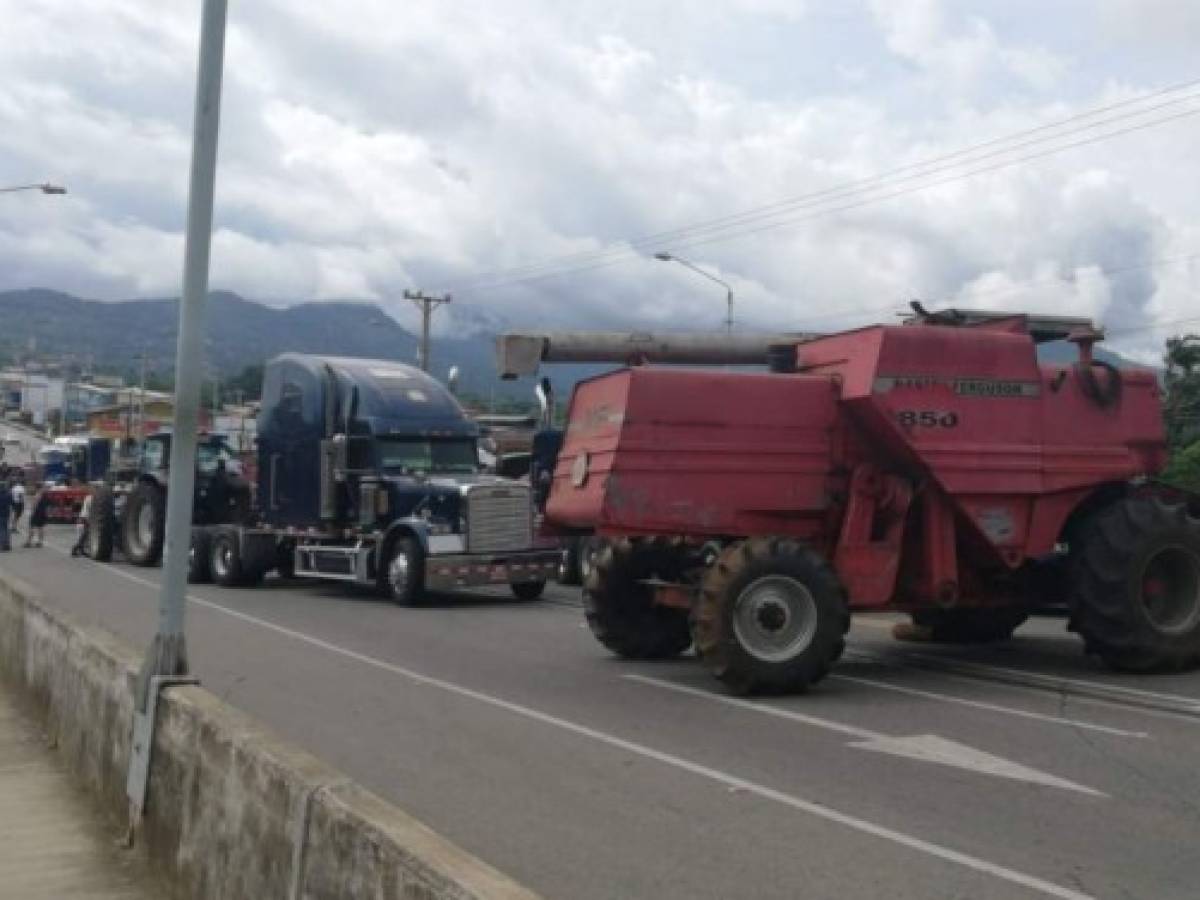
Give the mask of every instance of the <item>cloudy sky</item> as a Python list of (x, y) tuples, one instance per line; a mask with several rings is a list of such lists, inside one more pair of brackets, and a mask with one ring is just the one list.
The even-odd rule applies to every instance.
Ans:
[[(1200, 5), (1190, 0), (714, 0), (692, 3), (645, 0), (435, 0), (231, 0), (211, 283), (275, 305), (315, 299), (373, 299), (409, 325), (402, 289), (454, 290), (453, 315), (439, 324), (718, 328), (724, 313), (723, 290), (680, 266), (653, 260), (654, 250), (672, 250), (733, 284), (738, 327), (832, 327), (886, 317), (908, 299), (1096, 315), (1122, 335), (1120, 347), (1150, 358), (1163, 334), (1146, 326), (1200, 315), (1200, 114), (1200, 65)], [(66, 198), (11, 193), (0, 198), (0, 288), (46, 286), (104, 299), (178, 294), (199, 12), (199, 0), (0, 0), (0, 185), (49, 179), (69, 186)]]

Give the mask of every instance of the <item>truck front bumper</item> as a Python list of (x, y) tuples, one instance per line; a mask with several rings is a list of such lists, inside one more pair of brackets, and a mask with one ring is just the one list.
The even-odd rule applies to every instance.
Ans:
[(468, 587), (545, 581), (556, 577), (561, 552), (553, 547), (539, 550), (489, 554), (431, 555), (425, 559), (425, 585), (428, 590), (439, 591)]

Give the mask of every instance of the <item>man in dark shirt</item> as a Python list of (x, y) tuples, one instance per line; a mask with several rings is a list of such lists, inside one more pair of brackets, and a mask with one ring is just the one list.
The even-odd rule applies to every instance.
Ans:
[(12, 504), (10, 490), (6, 477), (0, 480), (0, 552), (11, 550), (9, 529), (12, 510)]

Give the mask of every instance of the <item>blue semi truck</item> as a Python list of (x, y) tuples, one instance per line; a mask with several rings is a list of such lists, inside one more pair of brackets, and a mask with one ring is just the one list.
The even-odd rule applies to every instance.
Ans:
[(286, 353), (266, 364), (257, 441), (257, 479), (253, 504), (242, 523), (194, 526), (191, 557), (191, 578), (231, 586), (254, 586), (272, 569), (283, 575), (341, 581), (370, 587), (401, 605), (417, 605), (426, 593), (504, 583), (519, 599), (537, 599), (559, 563), (559, 545), (536, 538), (534, 505), (528, 483), (482, 473), (477, 448), (479, 430), (444, 386), (418, 369), (392, 362)]

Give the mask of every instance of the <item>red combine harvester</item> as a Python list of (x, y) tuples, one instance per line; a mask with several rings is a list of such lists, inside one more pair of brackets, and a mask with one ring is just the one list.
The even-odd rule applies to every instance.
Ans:
[[(692, 644), (711, 673), (738, 692), (799, 691), (821, 679), (841, 654), (852, 611), (904, 611), (933, 640), (973, 642), (1006, 639), (1040, 601), (1065, 599), (1087, 650), (1119, 670), (1179, 669), (1200, 663), (1200, 524), (1196, 502), (1150, 480), (1166, 462), (1159, 387), (1152, 371), (1117, 369), (1091, 357), (1101, 336), (1087, 320), (919, 310), (905, 325), (871, 327), (773, 346), (770, 373), (632, 367), (593, 378), (576, 386), (545, 512), (547, 525), (564, 534), (596, 534), (607, 540), (583, 589), (588, 623), (601, 644), (627, 658), (657, 658), (678, 654)], [(1039, 366), (1035, 343), (1066, 338), (1079, 346), (1077, 362)]]

